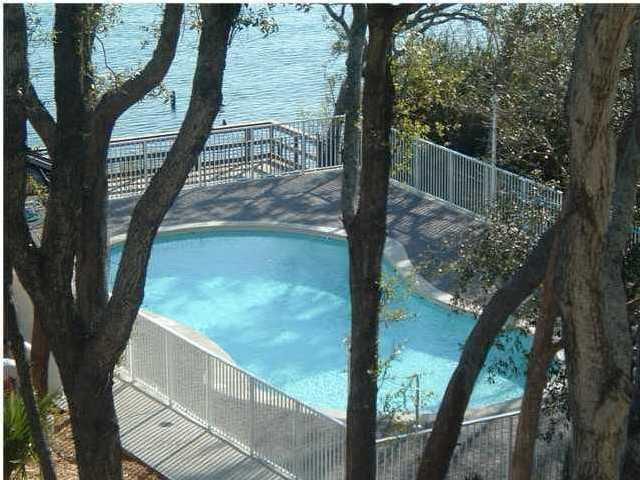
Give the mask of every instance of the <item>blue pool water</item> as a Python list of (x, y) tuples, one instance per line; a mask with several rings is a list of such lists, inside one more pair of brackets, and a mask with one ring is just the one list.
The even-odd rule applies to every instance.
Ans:
[[(344, 410), (347, 402), (346, 341), (349, 329), (348, 258), (346, 242), (306, 235), (263, 232), (210, 231), (205, 232), (162, 235), (156, 239), (150, 262), (143, 308), (174, 319), (199, 331), (217, 343), (233, 357), (237, 364), (301, 400), (316, 407)], [(437, 408), (460, 353), (460, 347), (474, 324), (472, 316), (459, 314), (400, 288), (396, 292), (389, 311), (401, 311), (405, 319), (381, 327), (381, 355), (386, 358), (401, 345), (400, 355), (391, 362), (381, 385), (379, 399), (381, 403), (405, 384), (412, 375), (420, 374), (422, 409), (431, 412)], [(470, 403), (474, 407), (503, 401), (522, 396), (523, 377), (508, 378), (483, 372)], [(112, 249), (110, 272), (114, 275), (122, 249), (117, 246)], [(487, 364), (507, 359), (505, 352), (494, 349)], [(516, 358), (517, 367), (522, 367), (524, 361), (520, 353)], [(387, 268), (386, 278), (393, 279), (392, 269)], [(412, 409), (411, 390), (407, 406)]]

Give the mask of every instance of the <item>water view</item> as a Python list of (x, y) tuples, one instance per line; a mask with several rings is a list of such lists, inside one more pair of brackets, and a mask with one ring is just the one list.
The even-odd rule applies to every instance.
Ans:
[[(303, 116), (321, 116), (326, 113), (328, 81), (332, 76), (341, 74), (344, 68), (344, 60), (331, 55), (331, 46), (337, 37), (327, 26), (323, 6), (313, 6), (308, 13), (298, 11), (294, 5), (275, 6), (269, 14), (276, 20), (279, 29), (265, 38), (258, 28), (253, 27), (239, 31), (234, 37), (228, 54), (223, 87), (224, 105), (214, 124), (273, 119), (286, 120)], [(188, 105), (197, 52), (197, 32), (189, 27), (186, 19), (174, 61), (165, 79), (165, 87), (176, 94), (176, 112), (160, 98), (148, 99), (132, 107), (117, 122), (113, 137), (178, 130)], [(104, 63), (117, 72), (144, 65), (151, 56), (155, 45), (155, 36), (149, 29), (160, 22), (162, 11), (161, 6), (141, 5), (122, 5), (120, 15), (123, 22), (99, 37), (94, 54), (94, 61), (100, 74), (109, 73)], [(55, 110), (53, 99), (53, 53), (51, 41), (40, 41), (30, 44), (29, 56), (32, 78), (40, 97), (51, 110)], [(53, 5), (35, 5), (31, 10), (40, 20), (38, 36), (50, 33), (53, 23)], [(34, 132), (30, 130), (30, 143), (40, 143)], [(256, 10), (262, 5), (253, 5)]]

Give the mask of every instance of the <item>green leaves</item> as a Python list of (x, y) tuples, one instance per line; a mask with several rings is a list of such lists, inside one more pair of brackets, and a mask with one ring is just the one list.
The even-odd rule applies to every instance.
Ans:
[[(32, 438), (26, 411), (22, 398), (15, 390), (4, 394), (4, 471), (8, 479), (12, 474), (14, 479), (26, 479), (26, 465), (35, 458), (36, 453)], [(38, 400), (38, 408), (41, 422), (45, 431), (49, 425), (47, 419), (55, 406), (53, 395), (48, 395)]]

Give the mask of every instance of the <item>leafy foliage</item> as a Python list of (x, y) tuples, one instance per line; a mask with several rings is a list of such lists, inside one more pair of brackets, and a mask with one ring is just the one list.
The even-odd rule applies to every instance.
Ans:
[(493, 99), (497, 98), (498, 163), (511, 170), (545, 180), (561, 183), (565, 180), (568, 148), (564, 114), (564, 99), (567, 91), (572, 57), (572, 50), (579, 10), (574, 6), (541, 5), (509, 6), (492, 5), (481, 9), (487, 30), (463, 41), (448, 33), (438, 36), (413, 35), (408, 37), (405, 47), (395, 62), (398, 98), (396, 108), (399, 126), (427, 136), (434, 141), (476, 157), (489, 157), (489, 140), (493, 109)]
[[(36, 457), (36, 449), (32, 438), (26, 411), (22, 398), (15, 390), (4, 394), (4, 470), (5, 478), (26, 479), (25, 466)], [(48, 395), (38, 399), (38, 410), (43, 428), (49, 428), (50, 423), (46, 420), (53, 413), (55, 396)]]

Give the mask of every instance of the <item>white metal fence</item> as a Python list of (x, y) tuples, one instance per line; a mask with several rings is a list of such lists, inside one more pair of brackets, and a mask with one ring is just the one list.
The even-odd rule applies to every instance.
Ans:
[(287, 477), (305, 479), (341, 479), (344, 454), (344, 427), (342, 423), (300, 402), (238, 367), (216, 356), (146, 315), (142, 313), (137, 319), (128, 345), (118, 367), (119, 376), (166, 403), (195, 422), (227, 440), (249, 455), (264, 462)]
[(562, 205), (562, 192), (535, 181), (423, 139), (407, 139), (394, 130), (391, 138), (392, 152), (392, 179), (423, 194), (438, 198), (450, 204), (482, 217), (490, 215), (506, 215), (508, 211), (520, 211), (525, 207), (535, 207), (537, 222), (531, 226), (537, 234), (549, 226), (559, 213)]
[[(456, 448), (451, 461), (447, 477), (451, 480), (480, 480), (509, 479), (511, 467), (511, 454), (515, 441), (519, 412), (511, 412), (503, 414), (469, 421), (463, 423)], [(382, 439), (377, 443), (378, 473), (377, 480), (411, 480), (415, 478), (424, 446), (431, 430), (424, 431)], [(537, 439), (534, 471), (533, 478), (539, 480), (559, 480), (563, 478), (564, 457), (568, 443), (566, 432), (559, 430), (549, 440)], [(546, 431), (549, 423), (546, 419), (541, 422), (540, 431)]]
[[(247, 454), (259, 459), (287, 477), (308, 480), (339, 480), (343, 479), (345, 428), (342, 423), (298, 401), (240, 368), (216, 356), (146, 315), (141, 313), (136, 322), (128, 346), (118, 368), (119, 376), (169, 404), (172, 408), (232, 443)], [(463, 425), (448, 478), (465, 479), (508, 479), (510, 464), (510, 453), (515, 437), (518, 413), (508, 414), (467, 422)], [(429, 430), (380, 440), (377, 445), (378, 480), (414, 480), (424, 442), (429, 434)], [(539, 443), (535, 478), (552, 480), (560, 478), (564, 445), (557, 439), (551, 444)]]
[[(185, 186), (204, 185), (252, 180), (270, 176), (279, 176), (308, 171), (341, 166), (340, 141), (342, 137), (343, 117), (277, 123), (270, 121), (217, 127), (212, 130), (196, 163), (185, 182)], [(112, 140), (108, 153), (107, 174), (110, 196), (137, 194), (145, 190), (154, 174), (160, 169), (178, 134), (177, 133)]]

